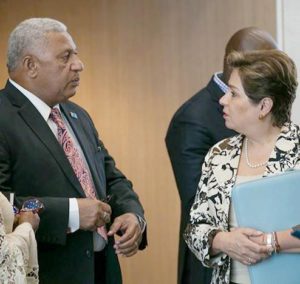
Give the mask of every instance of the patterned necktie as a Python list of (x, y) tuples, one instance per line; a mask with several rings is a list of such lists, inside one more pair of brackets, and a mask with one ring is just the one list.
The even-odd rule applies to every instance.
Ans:
[[(96, 199), (96, 197), (94, 185), (86, 165), (81, 157), (79, 152), (71, 137), (68, 132), (61, 116), (60, 111), (56, 108), (52, 108), (49, 118), (57, 125), (58, 137), (58, 141), (62, 147), (81, 185), (83, 189), (86, 196), (87, 197), (92, 199)], [(107, 241), (107, 232), (105, 226), (100, 226), (102, 227), (98, 227), (97, 232)]]

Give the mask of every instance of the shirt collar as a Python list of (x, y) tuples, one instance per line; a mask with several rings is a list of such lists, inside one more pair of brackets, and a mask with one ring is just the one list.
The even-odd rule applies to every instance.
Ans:
[(229, 88), (228, 85), (223, 82), (220, 78), (220, 77), (222, 74), (222, 72), (216, 72), (214, 75), (213, 79), (214, 81), (223, 92), (225, 93), (227, 92)]
[(51, 109), (48, 105), (35, 95), (21, 86), (11, 79), (9, 77), (9, 82), (21, 92), (34, 106), (37, 109), (44, 119), (46, 121), (48, 120), (51, 110)]

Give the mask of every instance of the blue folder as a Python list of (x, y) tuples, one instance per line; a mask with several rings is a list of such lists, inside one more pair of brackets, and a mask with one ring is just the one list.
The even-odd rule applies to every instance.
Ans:
[[(254, 228), (266, 232), (270, 232), (288, 229), (295, 225), (300, 223), (300, 170), (295, 170), (272, 176), (239, 184), (234, 187), (232, 191), (232, 201), (234, 205), (238, 226)], [(257, 264), (249, 266), (250, 279), (252, 284), (300, 284), (300, 254), (278, 253), (280, 254), (274, 254), (269, 258)]]

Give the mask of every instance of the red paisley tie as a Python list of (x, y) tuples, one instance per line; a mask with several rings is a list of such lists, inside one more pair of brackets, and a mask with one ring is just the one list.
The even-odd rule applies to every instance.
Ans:
[[(49, 118), (57, 125), (58, 137), (58, 141), (62, 147), (81, 185), (83, 189), (86, 196), (87, 197), (92, 199), (96, 199), (96, 197), (94, 185), (86, 165), (81, 157), (79, 152), (70, 135), (69, 134), (61, 116), (60, 111), (56, 108), (52, 108)], [(98, 233), (107, 241), (107, 232), (105, 226), (102, 226), (97, 229)]]

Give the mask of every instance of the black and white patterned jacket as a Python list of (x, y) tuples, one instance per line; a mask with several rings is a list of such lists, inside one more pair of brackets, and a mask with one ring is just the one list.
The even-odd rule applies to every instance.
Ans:
[[(190, 223), (187, 228), (184, 237), (189, 247), (199, 260), (206, 266), (214, 268), (211, 284), (226, 284), (230, 282), (230, 259), (228, 255), (222, 254), (212, 257), (209, 253), (211, 246), (212, 240), (217, 230), (228, 231), (229, 221), (229, 210), (231, 199), (231, 192), (236, 180), (237, 172), (244, 136), (240, 134), (221, 141), (211, 148), (206, 157), (202, 169), (202, 173), (194, 203), (191, 209), (190, 216)], [(300, 168), (300, 130), (299, 126), (292, 123), (288, 123), (283, 126), (270, 157), (263, 175), (264, 177), (283, 172), (291, 168)]]

